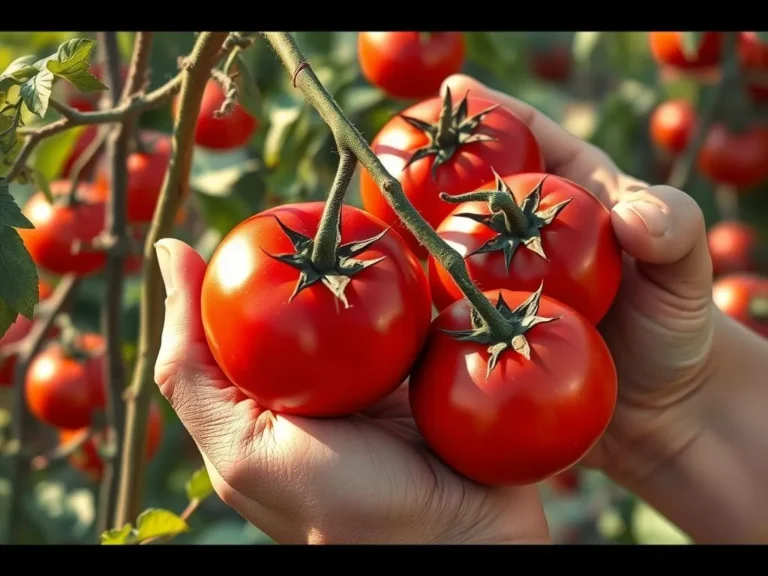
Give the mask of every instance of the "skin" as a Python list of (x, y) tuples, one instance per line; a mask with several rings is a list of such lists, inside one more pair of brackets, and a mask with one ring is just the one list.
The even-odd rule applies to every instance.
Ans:
[(730, 132), (724, 124), (717, 124), (711, 127), (698, 157), (698, 165), (702, 173), (714, 182), (732, 186), (738, 189), (749, 188), (768, 180), (768, 128), (756, 125), (740, 133)]
[(708, 232), (708, 244), (713, 266), (713, 272), (716, 276), (732, 272), (755, 271), (757, 262), (757, 251), (760, 241), (758, 233), (752, 226), (736, 221), (721, 221), (711, 227)]
[(650, 120), (650, 131), (653, 142), (662, 149), (675, 155), (684, 151), (692, 136), (697, 122), (696, 111), (688, 100), (668, 100), (659, 105), (652, 114)]
[[(719, 279), (713, 286), (713, 299), (716, 306), (726, 314), (763, 337), (768, 339), (768, 312), (765, 305), (768, 300), (768, 279), (751, 273), (735, 273)], [(754, 299), (762, 299), (764, 306), (761, 314), (755, 314), (751, 312), (750, 308)]]
[(690, 70), (715, 67), (719, 64), (723, 43), (723, 34), (719, 32), (706, 32), (696, 55), (689, 58), (684, 51), (680, 32), (663, 31), (665, 32), (650, 32), (649, 37), (651, 51), (657, 62), (671, 67)]
[[(712, 271), (703, 216), (694, 201), (682, 191), (666, 186), (650, 186), (622, 173), (603, 151), (583, 142), (528, 105), (492, 90), (463, 75), (446, 80), (455, 94), (470, 90), (506, 102), (532, 129), (545, 154), (548, 170), (594, 191), (611, 211), (612, 224), (625, 253), (622, 285), (616, 302), (600, 327), (616, 364), (619, 384), (616, 411), (607, 432), (581, 463), (598, 468), (652, 505), (700, 543), (768, 542), (768, 458), (764, 439), (768, 433), (763, 407), (768, 403), (768, 342), (718, 311), (712, 301)], [(451, 471), (429, 452), (414, 427), (404, 387), (377, 406), (349, 419), (325, 421), (280, 415), (261, 409), (238, 392), (218, 367), (206, 343), (199, 309), (205, 261), (185, 243), (165, 238), (156, 246), (167, 293), (165, 324), (154, 378), (198, 446), (219, 497), (280, 543), (456, 543), (547, 543), (551, 540), (536, 486), (507, 488), (483, 487)]]

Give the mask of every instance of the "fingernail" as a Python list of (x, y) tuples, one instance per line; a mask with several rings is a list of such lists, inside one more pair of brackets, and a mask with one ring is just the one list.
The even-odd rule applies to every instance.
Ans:
[(158, 263), (165, 287), (167, 296), (173, 289), (173, 278), (171, 262), (171, 254), (169, 249), (163, 243), (163, 239), (154, 244), (156, 251)]
[(619, 204), (616, 209), (622, 216), (626, 215), (628, 211), (635, 214), (644, 224), (649, 234), (653, 237), (662, 237), (666, 232), (669, 225), (669, 220), (667, 215), (662, 207), (654, 203), (639, 200), (632, 202)]

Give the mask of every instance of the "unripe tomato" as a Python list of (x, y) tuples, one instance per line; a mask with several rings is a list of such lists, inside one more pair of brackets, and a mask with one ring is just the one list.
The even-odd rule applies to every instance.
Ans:
[[(214, 114), (222, 105), (226, 99), (226, 95), (220, 85), (215, 80), (209, 80), (206, 86), (201, 103), (195, 131), (195, 142), (198, 146), (214, 150), (230, 150), (246, 146), (259, 124), (258, 120), (237, 102), (230, 114), (217, 119)], [(173, 102), (173, 116), (177, 116), (180, 102), (178, 95)]]
[(757, 251), (760, 245), (760, 239), (756, 230), (750, 225), (736, 221), (722, 221), (712, 226), (708, 232), (708, 244), (712, 262), (714, 275), (757, 270)]
[(743, 132), (733, 133), (723, 124), (717, 124), (712, 126), (704, 142), (698, 158), (699, 168), (703, 174), (715, 183), (733, 186), (738, 189), (750, 188), (768, 179), (768, 128), (761, 125), (755, 125)]
[(724, 313), (764, 338), (768, 338), (768, 278), (753, 273), (743, 272), (720, 277), (713, 285), (713, 299), (716, 306)]
[(428, 98), (437, 95), (442, 83), (447, 77), (460, 71), (464, 61), (465, 49), (463, 34), (459, 32), (437, 32), (427, 33), (396, 31), (388, 32), (358, 32), (358, 57), (363, 75), (372, 84), (378, 87), (394, 98), (409, 99)]
[[(100, 454), (100, 448), (103, 441), (102, 436), (96, 435), (90, 438), (69, 457), (68, 461), (72, 467), (84, 473), (94, 482), (100, 481), (104, 470), (104, 464)], [(147, 445), (146, 459), (151, 460), (156, 453), (162, 441), (163, 435), (163, 423), (162, 412), (155, 402), (151, 402), (149, 407)], [(72, 441), (84, 431), (83, 429), (61, 429), (59, 433), (59, 444), (64, 445)]]
[(684, 50), (681, 32), (662, 31), (664, 32), (649, 32), (649, 38), (652, 55), (659, 64), (675, 68), (689, 70), (712, 68), (719, 65), (723, 47), (723, 32), (706, 32), (695, 56), (689, 57)]
[(59, 342), (52, 343), (37, 355), (30, 364), (27, 375), (25, 391), (27, 404), (31, 413), (41, 421), (53, 427), (73, 429), (85, 427), (90, 424), (93, 411), (105, 407), (104, 370), (105, 345), (103, 337), (96, 333), (83, 333), (76, 338), (70, 350)]
[(697, 121), (697, 112), (688, 100), (679, 99), (662, 102), (653, 112), (650, 119), (650, 131), (653, 142), (662, 149), (673, 154), (678, 154), (684, 151), (688, 145), (696, 127)]
[(554, 82), (561, 82), (568, 78), (571, 70), (571, 51), (565, 46), (557, 44), (549, 46), (544, 49), (534, 49), (531, 53), (529, 59), (529, 66), (533, 74), (537, 77), (542, 80)]

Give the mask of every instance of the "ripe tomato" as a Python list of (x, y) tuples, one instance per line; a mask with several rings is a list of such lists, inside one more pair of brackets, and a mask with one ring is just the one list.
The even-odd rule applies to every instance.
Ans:
[[(103, 461), (100, 455), (100, 448), (103, 441), (103, 435), (95, 435), (90, 438), (69, 457), (68, 461), (72, 467), (85, 473), (92, 481), (97, 482), (101, 479), (104, 467)], [(149, 407), (148, 420), (147, 453), (146, 459), (151, 460), (156, 453), (162, 441), (163, 435), (163, 420), (161, 410), (155, 402), (151, 402)], [(64, 445), (75, 440), (84, 429), (60, 429), (59, 434), (59, 444)]]
[[(493, 169), (506, 175), (524, 172), (544, 172), (544, 162), (538, 143), (528, 126), (508, 109), (493, 102), (466, 95), (452, 113), (454, 131), (446, 136), (445, 144), (439, 144), (436, 132), (443, 105), (443, 99), (435, 98), (416, 104), (390, 120), (375, 137), (371, 146), (387, 170), (400, 181), (405, 194), (427, 222), (434, 228), (448, 215), (453, 206), (439, 199), (440, 191), (453, 195), (473, 190), (494, 178)], [(362, 169), (359, 185), (364, 209), (393, 227), (402, 235), (417, 256), (425, 259), (427, 251), (401, 222), (389, 205), (367, 170)]]
[(649, 38), (652, 55), (659, 64), (675, 68), (690, 70), (717, 67), (720, 61), (723, 47), (723, 32), (706, 32), (695, 56), (689, 57), (684, 50), (681, 32), (662, 31), (664, 32), (649, 32)]
[[(322, 276), (312, 268), (302, 272), (287, 261), (306, 262), (302, 257), (317, 230), (324, 203), (314, 202), (279, 206), (250, 217), (233, 229), (218, 246), (208, 265), (201, 296), (202, 320), (213, 356), (229, 379), (261, 407), (283, 413), (310, 416), (337, 416), (356, 412), (383, 398), (403, 382), (424, 341), (431, 314), (427, 280), (420, 264), (401, 238), (379, 220), (352, 206), (342, 207), (342, 253), (337, 265), (338, 275)], [(342, 295), (336, 296), (331, 287), (344, 287), (344, 281), (349, 281)], [(298, 290), (301, 273), (306, 287)], [(369, 267), (356, 265), (365, 261)]]
[(541, 80), (556, 82), (560, 82), (568, 78), (571, 68), (571, 54), (569, 49), (565, 46), (557, 44), (549, 46), (545, 49), (532, 51), (529, 60), (529, 66), (533, 74)]
[(768, 278), (750, 272), (742, 272), (721, 277), (713, 286), (713, 299), (716, 306), (724, 313), (763, 337), (768, 339)]
[(722, 221), (712, 226), (708, 232), (708, 244), (713, 266), (713, 274), (718, 275), (735, 272), (752, 271), (757, 271), (757, 254), (760, 244), (760, 239), (756, 230), (750, 225), (736, 221)]
[(372, 84), (378, 87), (394, 98), (409, 99), (427, 98), (437, 94), (443, 81), (449, 76), (461, 71), (466, 51), (462, 32), (439, 32), (427, 33), (396, 31), (389, 32), (358, 32), (358, 57), (363, 75)]
[(556, 493), (567, 495), (577, 493), (580, 487), (581, 480), (579, 470), (575, 467), (569, 469), (554, 476), (550, 480), (552, 487)]
[(56, 275), (71, 273), (83, 276), (98, 272), (104, 267), (106, 258), (103, 252), (83, 250), (76, 254), (71, 253), (76, 242), (90, 243), (104, 230), (105, 221), (104, 204), (92, 200), (92, 185), (87, 182), (81, 182), (78, 189), (78, 203), (71, 207), (65, 205), (63, 196), (69, 192), (71, 182), (67, 180), (57, 180), (50, 183), (51, 191), (56, 201), (51, 205), (41, 191), (33, 194), (26, 203), (23, 210), (28, 219), (34, 224), (35, 228), (18, 230), (34, 262), (42, 269)]
[(442, 312), (433, 321), (426, 345), (410, 376), (410, 402), (415, 422), (426, 443), (444, 463), (471, 479), (485, 485), (522, 485), (540, 482), (573, 466), (595, 445), (609, 424), (617, 399), (617, 374), (609, 350), (595, 327), (572, 309), (554, 299), (534, 293), (499, 290), (485, 293), (507, 319), (514, 331), (504, 350), (497, 342), (461, 340), (476, 326), (467, 299), (458, 301)]
[[(577, 184), (554, 175), (527, 173), (497, 179), (482, 186), (480, 190), (498, 190), (508, 198), (512, 195), (524, 222), (510, 227), (504, 223), (504, 213), (500, 211), (490, 221), (491, 210), (487, 201), (472, 201), (459, 204), (435, 231), (464, 257), (469, 275), (483, 291), (501, 288), (534, 292), (543, 281), (547, 288), (547, 294), (574, 308), (594, 324), (598, 323), (609, 309), (619, 288), (622, 266), (622, 252), (612, 228), (610, 212), (595, 196)], [(450, 275), (431, 255), (428, 259), (428, 271), (433, 302), (440, 311), (464, 296)]]
[[(221, 118), (216, 118), (214, 114), (222, 105), (226, 98), (226, 94), (217, 82), (213, 80), (209, 80), (204, 92), (195, 131), (195, 143), (202, 147), (215, 150), (229, 150), (246, 146), (259, 124), (257, 119), (238, 103), (236, 103), (231, 113)], [(179, 95), (173, 101), (172, 109), (174, 117), (178, 114)]]
[(747, 87), (754, 101), (759, 102), (763, 102), (768, 101), (768, 44), (761, 42), (756, 33), (757, 32), (740, 32), (738, 46), (740, 61), (743, 71), (749, 76), (760, 76), (757, 80), (752, 82), (748, 82)]
[(742, 189), (751, 187), (761, 183), (768, 178), (768, 128), (761, 125), (753, 126), (741, 133), (731, 132), (723, 123), (712, 126), (703, 144), (698, 160), (699, 168), (704, 175), (714, 182)]
[(679, 154), (685, 150), (693, 134), (697, 124), (697, 112), (688, 100), (679, 99), (662, 102), (653, 112), (650, 119), (650, 131), (653, 142), (662, 149), (673, 154)]
[(90, 425), (93, 410), (105, 407), (105, 395), (103, 374), (105, 345), (103, 337), (96, 333), (83, 333), (76, 338), (71, 347), (59, 342), (54, 342), (36, 356), (30, 364), (25, 389), (27, 403), (31, 413), (41, 421), (57, 428), (77, 429)]

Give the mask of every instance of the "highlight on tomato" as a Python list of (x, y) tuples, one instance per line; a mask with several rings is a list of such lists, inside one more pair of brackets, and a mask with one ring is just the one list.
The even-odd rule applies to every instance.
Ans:
[(768, 338), (768, 278), (754, 273), (742, 272), (723, 276), (716, 281), (713, 286), (713, 299), (716, 306), (727, 315), (764, 338)]
[(661, 149), (673, 155), (678, 155), (686, 149), (694, 133), (697, 123), (697, 112), (691, 103), (684, 99), (666, 100), (657, 106), (650, 117), (650, 133), (652, 141)]
[(752, 226), (743, 222), (726, 220), (716, 223), (709, 229), (707, 234), (709, 251), (711, 256), (714, 276), (737, 272), (754, 272), (758, 270), (766, 257), (764, 246), (756, 229)]
[(699, 154), (698, 165), (701, 173), (715, 183), (734, 187), (737, 191), (750, 188), (768, 180), (768, 125), (755, 124), (742, 131), (735, 131), (722, 123), (717, 123), (710, 128)]
[(543, 294), (540, 286), (536, 292), (488, 291), (484, 293), (505, 319), (507, 333), (501, 337), (493, 336), (466, 300), (459, 300), (441, 312), (434, 320), (424, 349), (410, 376), (410, 402), (415, 423), (430, 449), (449, 467), (478, 483), (494, 486), (535, 484), (569, 469), (584, 457), (605, 432), (613, 414), (617, 397), (617, 374), (609, 349), (595, 327), (575, 310)]

